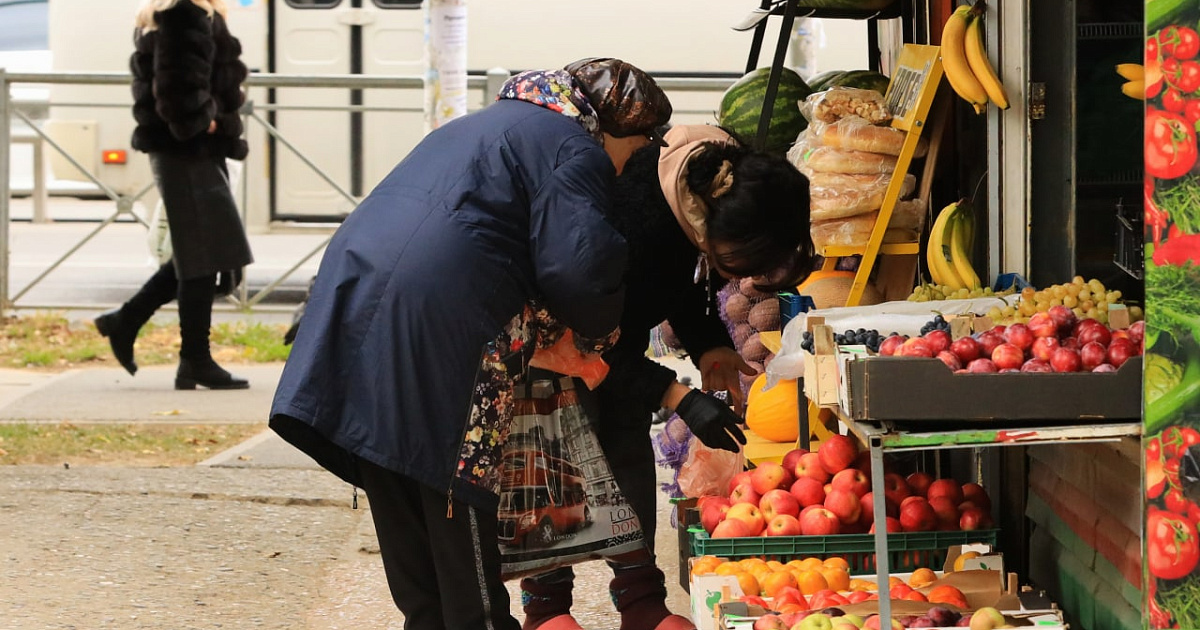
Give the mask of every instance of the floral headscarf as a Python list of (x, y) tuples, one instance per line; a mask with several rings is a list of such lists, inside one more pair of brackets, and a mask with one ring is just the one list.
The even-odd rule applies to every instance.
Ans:
[(597, 112), (575, 81), (565, 70), (530, 70), (511, 77), (502, 87), (496, 100), (520, 100), (532, 103), (562, 114), (575, 120), (591, 135), (599, 140), (601, 136)]

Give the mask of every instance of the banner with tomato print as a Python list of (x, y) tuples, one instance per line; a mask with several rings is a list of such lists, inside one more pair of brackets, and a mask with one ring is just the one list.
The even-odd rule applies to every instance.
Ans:
[(1145, 460), (1146, 517), (1144, 533), (1145, 621), (1148, 628), (1200, 628), (1200, 432), (1200, 166), (1198, 162), (1197, 132), (1200, 116), (1200, 3), (1146, 0), (1147, 37), (1145, 51), (1144, 82), (1146, 103), (1144, 137), (1145, 322), (1144, 407), (1143, 441)]

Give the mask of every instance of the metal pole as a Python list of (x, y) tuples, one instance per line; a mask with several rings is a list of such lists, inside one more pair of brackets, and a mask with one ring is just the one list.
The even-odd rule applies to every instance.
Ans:
[(486, 82), (482, 99), (482, 106), (485, 107), (494, 101), (501, 88), (511, 75), (509, 71), (503, 68), (492, 68), (487, 71)]
[(35, 138), (33, 144), (33, 191), (32, 195), (33, 207), (33, 223), (48, 223), (49, 219), (47, 211), (48, 199), (48, 192), (46, 182), (46, 172), (44, 144), (41, 138)]
[(871, 480), (873, 500), (873, 518), (875, 530), (875, 554), (877, 581), (880, 595), (879, 604), (880, 628), (891, 628), (891, 605), (884, 589), (889, 579), (890, 565), (888, 553), (888, 536), (886, 522), (886, 502), (884, 478), (884, 461), (881, 438), (871, 434), (868, 438), (869, 455), (871, 463)]
[(9, 268), (10, 256), (9, 251), (10, 197), (10, 135), (11, 131), (10, 98), (6, 70), (0, 66), (0, 316), (10, 308), (9, 295)]

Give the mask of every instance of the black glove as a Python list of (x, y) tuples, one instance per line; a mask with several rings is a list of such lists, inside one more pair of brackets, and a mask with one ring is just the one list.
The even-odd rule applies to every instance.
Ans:
[(698, 390), (691, 390), (680, 402), (675, 410), (696, 437), (707, 446), (735, 452), (739, 451), (738, 443), (745, 444), (746, 440), (743, 432), (738, 425), (741, 419), (735, 414), (729, 406), (713, 397)]

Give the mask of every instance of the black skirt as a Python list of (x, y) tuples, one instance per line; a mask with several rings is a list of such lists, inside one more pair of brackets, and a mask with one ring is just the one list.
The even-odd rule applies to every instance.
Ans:
[(237, 272), (254, 261), (230, 186), (224, 157), (162, 153), (150, 153), (149, 157), (156, 183), (164, 204), (169, 227), (177, 276), (181, 279), (197, 278), (224, 272)]

